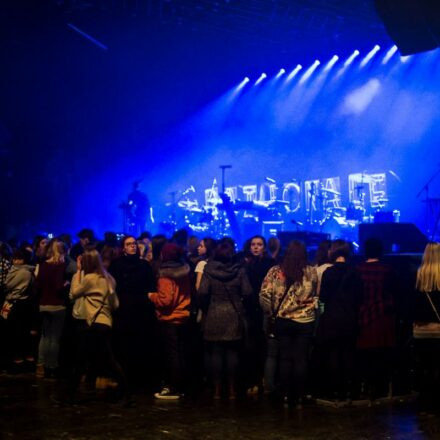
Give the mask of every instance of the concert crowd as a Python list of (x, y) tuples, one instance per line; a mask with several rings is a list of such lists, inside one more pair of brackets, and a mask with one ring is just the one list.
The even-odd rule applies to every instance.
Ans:
[[(97, 240), (92, 230), (83, 228), (78, 234), (79, 241), (74, 244), (68, 234), (51, 239), (38, 235), (32, 243), (13, 244), (1, 243), (0, 278), (0, 335), (1, 341), (0, 366), (5, 374), (34, 374), (38, 382), (51, 381), (56, 383), (51, 399), (60, 404), (70, 404), (90, 394), (129, 406), (134, 404), (136, 394), (146, 393), (160, 400), (190, 399), (202, 395), (216, 400), (258, 398), (284, 403), (297, 409), (320, 400), (343, 407), (358, 399), (370, 401), (416, 390), (423, 405), (435, 407), (439, 383), (440, 325), (440, 243), (429, 243), (410, 284), (384, 259), (381, 240), (371, 238), (364, 245), (364, 256), (353, 257), (350, 243), (343, 240), (323, 241), (311, 255), (302, 242), (294, 240), (284, 248), (275, 236), (266, 241), (260, 234), (248, 239), (240, 251), (231, 237), (198, 239), (181, 229), (169, 237), (144, 232), (137, 237), (106, 232), (103, 240)], [(404, 313), (402, 307), (402, 291), (409, 291)]]

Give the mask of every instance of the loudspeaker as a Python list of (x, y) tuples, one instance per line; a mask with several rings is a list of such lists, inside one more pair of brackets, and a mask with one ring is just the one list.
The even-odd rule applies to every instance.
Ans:
[(310, 231), (279, 231), (277, 235), (281, 243), (282, 248), (286, 248), (291, 241), (296, 240), (303, 242), (307, 248), (314, 247), (318, 247), (319, 243), (325, 240), (330, 240), (330, 235), (325, 233), (318, 233)]
[(437, 48), (440, 44), (440, 2), (437, 0), (375, 0), (377, 12), (384, 23), (388, 33), (398, 47), (401, 55), (408, 55), (430, 50)]
[(365, 241), (370, 238), (377, 238), (383, 241), (384, 253), (423, 253), (424, 250), (428, 241), (427, 237), (412, 223), (390, 223), (368, 224), (359, 224), (359, 240), (361, 253), (363, 253)]

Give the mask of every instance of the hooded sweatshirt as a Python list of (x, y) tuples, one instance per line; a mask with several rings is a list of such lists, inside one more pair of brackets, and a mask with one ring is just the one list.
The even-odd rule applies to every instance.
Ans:
[(25, 300), (29, 298), (31, 294), (32, 290), (32, 286), (34, 279), (34, 275), (33, 275), (35, 267), (30, 265), (22, 264), (24, 265), (14, 265), (10, 268), (8, 273), (6, 277), (5, 285), (6, 289), (6, 295), (5, 299), (10, 302), (14, 302), (18, 300)]
[(204, 339), (207, 341), (234, 341), (242, 339), (244, 336), (246, 317), (242, 301), (242, 297), (252, 295), (252, 289), (244, 268), (239, 264), (226, 264), (216, 261), (209, 261), (205, 267), (200, 287), (196, 295), (204, 302), (210, 302), (202, 324)]
[(157, 318), (161, 321), (173, 324), (182, 324), (189, 318), (190, 310), (190, 296), (191, 292), (190, 269), (189, 265), (175, 262), (167, 262), (162, 264), (159, 270), (159, 277), (157, 283), (157, 292), (149, 293), (149, 297), (155, 306)]

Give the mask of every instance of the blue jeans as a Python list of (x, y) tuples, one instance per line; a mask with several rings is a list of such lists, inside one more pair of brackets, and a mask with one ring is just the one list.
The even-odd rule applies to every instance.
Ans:
[(276, 391), (276, 379), (278, 367), (279, 345), (278, 339), (266, 337), (266, 349), (267, 347), (264, 371), (265, 387), (265, 391), (271, 393)]
[(38, 363), (43, 364), (45, 368), (54, 369), (58, 367), (58, 359), (60, 342), (65, 318), (65, 310), (60, 310), (56, 311), (47, 312), (49, 311), (42, 312), (42, 330), (39, 347)]

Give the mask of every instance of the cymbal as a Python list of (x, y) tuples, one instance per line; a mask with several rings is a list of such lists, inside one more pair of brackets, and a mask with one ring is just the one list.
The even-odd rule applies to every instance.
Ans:
[(321, 192), (325, 192), (330, 193), (336, 195), (341, 195), (341, 193), (335, 190), (328, 188), (321, 188), (320, 190)]

